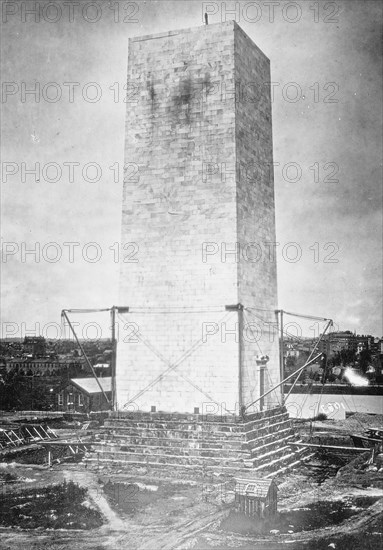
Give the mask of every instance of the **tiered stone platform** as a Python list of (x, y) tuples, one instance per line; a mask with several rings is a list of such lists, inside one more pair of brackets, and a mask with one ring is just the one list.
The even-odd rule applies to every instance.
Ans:
[(193, 468), (200, 470), (218, 469), (230, 473), (246, 468), (263, 475), (284, 471), (301, 460), (302, 451), (289, 445), (296, 440), (285, 406), (247, 415), (244, 419), (232, 416), (227, 417), (195, 414), (130, 412), (113, 412), (105, 422), (105, 430), (101, 437), (103, 439), (93, 444), (93, 452), (87, 460), (91, 463), (114, 465), (120, 468), (124, 465), (161, 466), (167, 465), (173, 468)]

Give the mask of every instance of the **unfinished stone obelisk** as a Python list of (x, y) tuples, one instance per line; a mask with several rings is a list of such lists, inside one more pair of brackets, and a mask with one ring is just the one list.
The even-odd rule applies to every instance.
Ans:
[[(223, 23), (134, 38), (129, 41), (124, 189), (122, 223), (123, 259), (121, 265), (120, 288), (119, 341), (117, 355), (116, 381), (118, 409), (191, 413), (228, 414), (252, 403), (280, 380), (278, 335), (274, 323), (277, 304), (276, 264), (272, 254), (275, 236), (271, 106), (269, 60), (233, 20)], [(280, 393), (279, 389), (262, 400), (262, 408), (276, 407)], [(261, 408), (259, 400), (249, 411)], [(268, 361), (259, 360), (261, 356), (268, 356)]]

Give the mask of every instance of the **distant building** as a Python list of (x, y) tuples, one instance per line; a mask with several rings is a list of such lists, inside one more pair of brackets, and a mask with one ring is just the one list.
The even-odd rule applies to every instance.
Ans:
[(103, 374), (100, 375), (105, 375), (105, 372), (109, 370), (107, 369), (110, 369), (110, 364), (108, 363), (97, 363), (93, 365), (93, 367), (94, 369), (99, 371)]
[(7, 373), (12, 372), (16, 372), (24, 376), (28, 376), (47, 377), (51, 376), (55, 377), (59, 376), (63, 376), (71, 378), (79, 375), (84, 372), (84, 367), (82, 363), (78, 361), (68, 360), (54, 360), (47, 358), (42, 359), (20, 358), (10, 359), (5, 361), (5, 369)]
[(298, 344), (294, 343), (287, 342), (284, 347), (284, 357), (299, 357), (300, 352), (298, 348)]
[(362, 337), (359, 337), (349, 331), (345, 331), (343, 332), (335, 332), (325, 335), (321, 341), (319, 346), (319, 350), (323, 353), (325, 353), (330, 356), (342, 350), (357, 350), (358, 344)]
[(383, 339), (381, 339), (377, 337), (370, 337), (369, 342), (369, 348), (371, 352), (372, 355), (376, 357), (380, 355), (383, 355)]
[(46, 342), (45, 338), (41, 336), (37, 336), (29, 337), (26, 336), (24, 339), (23, 346), (25, 352), (33, 355), (34, 356), (46, 356)]
[[(57, 394), (57, 409), (68, 412), (82, 412), (87, 413), (93, 411), (110, 410), (110, 405), (106, 400), (96, 380), (93, 376), (92, 378), (85, 378), (71, 379), (69, 383)], [(98, 379), (108, 399), (111, 400), (111, 377), (98, 378)]]
[(352, 350), (359, 354), (364, 350), (368, 349), (372, 355), (377, 356), (381, 354), (382, 339), (368, 335), (357, 335), (348, 331), (343, 332), (334, 332), (324, 336), (324, 337), (320, 344), (320, 351), (328, 353), (329, 356), (342, 350)]

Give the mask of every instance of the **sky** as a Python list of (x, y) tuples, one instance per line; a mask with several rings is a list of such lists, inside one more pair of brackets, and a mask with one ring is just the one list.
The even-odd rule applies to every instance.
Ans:
[[(290, 311), (333, 318), (336, 328), (381, 336), (382, 202), (381, 198), (382, 102), (381, 43), (382, 5), (379, 1), (295, 2), (225, 2), (170, 1), (98, 2), (2, 2), (1, 65), (2, 72), (1, 133), (2, 188), (1, 192), (2, 276), (1, 313), (2, 337), (39, 333), (52, 338), (63, 308), (108, 307), (118, 302), (118, 257), (120, 237), (125, 113), (124, 101), (129, 37), (202, 25), (203, 12), (209, 12), (209, 24), (233, 18), (271, 60), (273, 96), (273, 132), (279, 307)], [(40, 163), (37, 175), (27, 172)], [(40, 14), (28, 13), (39, 4)], [(225, 13), (236, 5), (236, 12)]]

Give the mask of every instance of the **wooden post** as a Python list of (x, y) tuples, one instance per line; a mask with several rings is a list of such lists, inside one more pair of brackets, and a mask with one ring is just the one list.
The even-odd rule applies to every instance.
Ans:
[(113, 411), (117, 410), (116, 387), (116, 372), (117, 350), (116, 328), (115, 326), (116, 312), (116, 308), (114, 305), (111, 309), (111, 320), (112, 342), (112, 355), (111, 374), (112, 388), (111, 386), (112, 394), (112, 407), (111, 407)]
[(259, 397), (248, 405), (246, 406), (245, 410), (246, 410), (256, 403), (263, 397), (264, 397), (273, 391), (274, 391), (288, 380), (290, 379), (300, 372), (310, 364), (314, 362), (319, 358), (321, 354), (316, 355), (318, 356), (313, 357), (310, 361), (306, 361), (306, 362), (303, 366), (298, 369), (284, 380), (266, 392), (266, 393)]
[(262, 364), (259, 369), (260, 387), (260, 411), (264, 411), (264, 397), (263, 397), (265, 390), (265, 368)]
[(240, 414), (242, 411), (242, 407), (244, 403), (243, 396), (243, 332), (244, 328), (243, 319), (243, 306), (240, 304), (238, 304), (238, 336), (239, 342), (238, 346), (239, 358), (238, 386), (239, 400), (239, 408)]
[[(280, 376), (282, 381), (284, 378), (284, 350), (283, 319), (283, 310), (280, 310)], [(284, 405), (284, 389), (282, 385), (281, 389), (282, 397), (282, 405)]]

